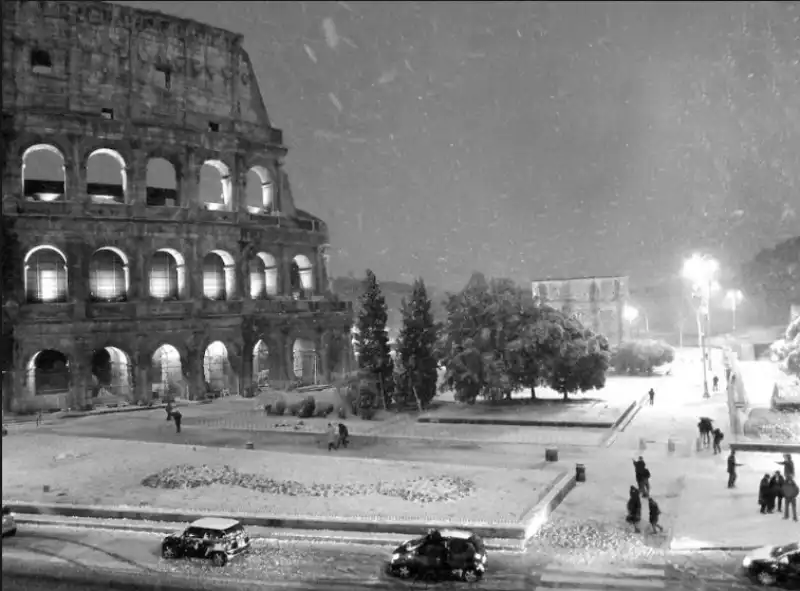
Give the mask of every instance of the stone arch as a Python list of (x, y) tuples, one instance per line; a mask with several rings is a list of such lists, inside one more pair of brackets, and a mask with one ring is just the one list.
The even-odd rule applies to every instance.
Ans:
[(173, 400), (178, 397), (185, 397), (189, 389), (188, 384), (184, 376), (182, 356), (176, 347), (168, 343), (164, 343), (155, 349), (151, 358), (150, 370), (153, 398), (167, 400)]
[(129, 355), (119, 347), (107, 346), (93, 351), (90, 365), (93, 381), (92, 394), (93, 398), (108, 396), (122, 397), (132, 401), (133, 395), (132, 363)]
[(259, 339), (256, 343), (253, 349), (253, 361), (252, 365), (253, 371), (253, 383), (260, 387), (265, 387), (269, 385), (270, 371), (270, 352), (269, 347), (264, 340)]
[(100, 248), (93, 253), (90, 263), (90, 294), (93, 299), (104, 301), (125, 301), (130, 285), (129, 259), (121, 249), (111, 246)]
[(232, 366), (228, 349), (224, 343), (219, 340), (215, 340), (206, 347), (203, 358), (203, 369), (207, 392), (219, 394), (227, 393), (229, 394), (233, 392), (238, 393), (238, 380), (235, 372)]
[(315, 341), (305, 335), (299, 335), (292, 341), (292, 366), (294, 379), (300, 380), (304, 384), (318, 384), (321, 377), (322, 369), (319, 365), (319, 358)]
[(181, 300), (185, 295), (186, 270), (184, 257), (176, 249), (164, 248), (156, 251), (150, 261), (149, 274), (149, 289), (151, 297), (162, 300)]
[(66, 162), (63, 152), (51, 144), (39, 143), (27, 147), (22, 154), (21, 172), (23, 197), (29, 200), (50, 202), (66, 200)]
[(235, 261), (232, 255), (226, 251), (217, 249), (210, 252), (203, 258), (203, 293), (206, 298), (213, 300), (228, 300), (235, 297), (236, 286), (235, 285)]
[(314, 279), (313, 275), (314, 271), (311, 261), (306, 255), (298, 254), (292, 260), (290, 267), (290, 283), (293, 296), (297, 299), (304, 299), (303, 296), (307, 296), (314, 292)]
[(278, 295), (278, 266), (276, 258), (269, 253), (263, 251), (258, 253), (251, 259), (249, 271), (250, 275), (250, 294), (252, 299), (263, 299), (267, 297)]
[(180, 206), (179, 182), (178, 169), (175, 163), (166, 158), (159, 156), (154, 156), (148, 159), (146, 167), (146, 202), (148, 206)]
[(103, 203), (126, 203), (128, 182), (127, 175), (127, 166), (125, 160), (119, 152), (108, 148), (99, 148), (92, 151), (86, 159), (86, 173), (87, 193), (93, 201)]
[(269, 171), (266, 167), (257, 164), (249, 169), (246, 176), (245, 195), (245, 202), (249, 211), (256, 214), (270, 214), (275, 212), (275, 198), (276, 186), (273, 178)]
[(231, 170), (226, 164), (219, 160), (213, 159), (204, 162), (200, 169), (199, 180), (199, 187), (201, 199), (204, 207), (211, 210), (231, 210), (233, 188)]
[(26, 296), (26, 301), (33, 303), (67, 302), (69, 296), (68, 289), (68, 273), (67, 258), (63, 251), (52, 245), (39, 245), (29, 250), (24, 259), (24, 284)]
[(30, 393), (34, 395), (49, 395), (70, 393), (70, 366), (69, 357), (61, 351), (54, 349), (43, 349), (33, 355), (27, 365), (27, 386)]

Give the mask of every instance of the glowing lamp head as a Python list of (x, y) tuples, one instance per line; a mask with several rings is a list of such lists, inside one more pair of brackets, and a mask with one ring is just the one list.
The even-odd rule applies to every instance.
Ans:
[(639, 311), (635, 308), (631, 306), (626, 306), (623, 310), (623, 317), (626, 321), (631, 322), (635, 321), (639, 315)]

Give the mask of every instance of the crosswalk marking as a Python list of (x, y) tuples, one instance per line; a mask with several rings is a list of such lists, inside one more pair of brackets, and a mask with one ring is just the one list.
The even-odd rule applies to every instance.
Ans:
[(665, 567), (657, 567), (653, 565), (638, 567), (619, 567), (612, 565), (593, 566), (585, 565), (578, 567), (573, 567), (569, 565), (549, 565), (541, 574), (539, 578), (539, 585), (532, 591), (586, 591), (599, 588), (606, 588), (648, 591), (666, 588), (665, 573)]

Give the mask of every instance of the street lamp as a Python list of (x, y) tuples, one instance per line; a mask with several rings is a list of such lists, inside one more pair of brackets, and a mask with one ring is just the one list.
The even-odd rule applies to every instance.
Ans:
[[(711, 335), (710, 301), (711, 295), (719, 286), (713, 278), (719, 269), (719, 263), (714, 259), (706, 256), (695, 254), (684, 262), (683, 269), (683, 276), (690, 282), (692, 287), (693, 299), (697, 298), (696, 315), (703, 365), (704, 397), (709, 398), (707, 371), (711, 369), (711, 361), (706, 350), (706, 338)], [(703, 313), (706, 317), (706, 330), (703, 330), (702, 321)]]
[(726, 294), (725, 299), (729, 304), (731, 308), (732, 314), (732, 331), (736, 331), (736, 314), (738, 305), (743, 299), (743, 294), (741, 290), (735, 289), (731, 289)]
[(623, 309), (622, 315), (624, 320), (629, 323), (629, 333), (631, 333), (633, 324), (639, 316), (639, 311), (634, 307), (630, 305), (626, 304)]

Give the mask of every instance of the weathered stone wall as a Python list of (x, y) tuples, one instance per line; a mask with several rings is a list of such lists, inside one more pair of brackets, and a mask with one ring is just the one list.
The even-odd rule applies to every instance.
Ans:
[[(271, 379), (293, 380), (293, 343), (300, 338), (312, 341), (323, 377), (340, 368), (331, 361), (350, 357), (331, 348), (348, 339), (353, 308), (328, 299), (326, 263), (327, 228), (322, 220), (296, 209), (282, 161), (286, 153), (280, 129), (272, 128), (241, 36), (206, 25), (153, 12), (89, 0), (53, 2), (3, 2), (3, 214), (14, 217), (23, 256), (41, 245), (63, 252), (68, 276), (68, 301), (49, 303), (26, 301), (25, 272), (19, 284), (6, 286), (6, 315), (15, 323), (14, 369), (3, 394), (4, 409), (37, 401), (26, 386), (30, 360), (41, 349), (58, 350), (68, 358), (71, 387), (65, 403), (77, 408), (87, 403), (92, 381), (91, 360), (94, 351), (112, 346), (128, 356), (136, 401), (150, 398), (152, 355), (160, 345), (171, 344), (180, 354), (182, 370), (193, 396), (204, 391), (203, 355), (209, 343), (222, 341), (242, 392), (251, 387), (254, 347), (261, 339), (268, 347)], [(64, 193), (48, 203), (27, 197), (24, 188), (24, 156), (32, 146), (52, 146), (63, 158)], [(121, 301), (96, 301), (89, 294), (89, 269), (95, 251), (110, 246), (123, 252), (130, 285)], [(158, 249), (174, 249), (184, 260), (186, 290), (177, 301), (156, 300), (148, 293), (150, 261)], [(89, 192), (87, 161), (98, 149), (114, 152), (123, 164), (123, 195), (119, 202), (99, 203)], [(202, 261), (210, 251), (225, 251), (234, 261), (235, 289), (224, 301), (204, 299)], [(147, 206), (147, 165), (154, 158), (164, 158), (175, 168), (176, 206)], [(200, 193), (200, 168), (210, 161), (223, 164), (231, 200), (218, 210), (207, 209)], [(268, 298), (251, 299), (249, 265), (260, 252), (272, 255), (277, 262), (278, 293)], [(257, 166), (273, 185), (274, 210), (255, 212), (244, 206), (245, 178)], [(292, 259), (302, 254), (312, 262), (314, 289), (298, 299), (289, 282)]]

